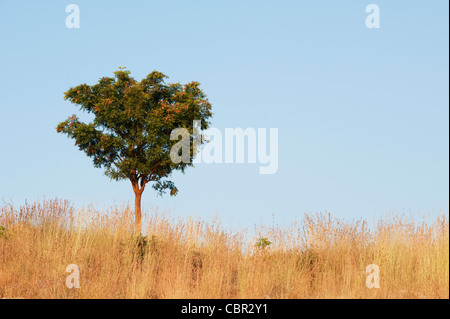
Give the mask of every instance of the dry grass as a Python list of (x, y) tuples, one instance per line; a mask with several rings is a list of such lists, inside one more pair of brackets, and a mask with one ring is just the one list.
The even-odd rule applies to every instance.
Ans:
[[(156, 213), (144, 222), (145, 239), (138, 240), (133, 237), (132, 212), (126, 208), (114, 208), (101, 215), (92, 208), (76, 212), (67, 201), (52, 200), (16, 208), (7, 204), (0, 208), (0, 225), (7, 227), (5, 232), (0, 231), (0, 298), (449, 298), (449, 215), (442, 214), (432, 222), (414, 222), (400, 217), (390, 218), (370, 228), (365, 221), (345, 222), (327, 215), (306, 215), (300, 223), (285, 227), (255, 228), (255, 236), (249, 236), (248, 232), (233, 232), (222, 227), (218, 221), (204, 222), (193, 219), (185, 221)], [(380, 288), (367, 289), (365, 267), (370, 264), (377, 264), (380, 270)], [(73, 263), (80, 267), (80, 289), (68, 289), (65, 284), (68, 274), (65, 267)], [(259, 236), (266, 237), (272, 242), (266, 249), (258, 249), (255, 244)]]

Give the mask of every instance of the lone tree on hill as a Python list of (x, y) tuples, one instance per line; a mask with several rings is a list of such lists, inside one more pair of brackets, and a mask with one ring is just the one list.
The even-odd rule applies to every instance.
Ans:
[[(152, 187), (161, 195), (169, 188), (171, 196), (176, 195), (178, 191), (173, 182), (167, 179), (175, 169), (183, 172), (189, 166), (193, 166), (192, 161), (198, 149), (199, 143), (193, 143), (194, 135), (193, 120), (201, 120), (201, 130), (209, 128), (209, 119), (212, 115), (211, 105), (196, 81), (183, 85), (176, 83), (167, 85), (164, 81), (167, 76), (155, 70), (139, 82), (130, 76), (131, 72), (119, 67), (119, 71), (114, 72), (115, 77), (103, 77), (94, 85), (83, 84), (69, 89), (65, 94), (65, 99), (80, 106), (81, 110), (91, 113), (96, 117), (91, 123), (81, 123), (75, 114), (57, 125), (57, 131), (66, 134), (75, 140), (75, 144), (92, 159), (95, 167), (105, 167), (105, 175), (114, 180), (130, 179), (135, 196), (135, 225), (137, 233), (141, 233), (141, 196), (147, 184), (152, 181)], [(172, 146), (178, 141), (171, 139), (171, 131), (178, 128), (185, 128), (189, 134), (189, 158), (180, 162), (172, 161), (170, 154)]]

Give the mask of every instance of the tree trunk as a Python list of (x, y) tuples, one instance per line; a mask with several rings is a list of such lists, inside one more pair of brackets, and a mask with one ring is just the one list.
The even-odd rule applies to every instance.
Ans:
[(140, 235), (141, 233), (141, 198), (142, 192), (140, 191), (135, 192), (135, 231), (136, 235)]
[[(139, 178), (135, 176), (134, 176), (130, 178), (133, 190), (135, 194), (135, 234), (136, 236), (141, 235), (142, 226), (141, 219), (141, 200), (142, 192), (144, 191), (145, 185), (146, 184), (145, 180), (141, 179), (140, 188), (139, 185)], [(134, 169), (131, 173), (135, 174), (135, 170)]]

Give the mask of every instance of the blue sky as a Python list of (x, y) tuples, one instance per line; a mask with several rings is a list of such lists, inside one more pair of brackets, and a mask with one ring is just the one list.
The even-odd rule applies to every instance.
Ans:
[[(448, 1), (143, 1), (0, 1), (0, 108), (0, 198), (17, 204), (56, 196), (72, 200), (77, 206), (92, 202), (99, 208), (133, 201), (134, 196), (129, 181), (113, 182), (64, 136), (55, 132), (56, 124), (73, 114), (81, 114), (76, 106), (63, 100), (63, 91), (82, 83), (93, 84), (101, 77), (110, 75), (120, 66), (126, 66), (138, 81), (155, 69), (169, 75), (169, 82), (199, 81), (213, 106), (213, 126), (219, 128), (279, 128), (279, 166), (276, 175), (259, 175), (257, 164), (202, 164), (172, 178), (180, 190), (178, 197), (158, 197), (150, 187), (143, 193), (143, 208), (148, 211), (158, 208), (179, 216), (195, 215), (204, 219), (217, 215), (226, 223), (249, 226), (255, 223), (272, 223), (272, 213), (277, 223), (296, 221), (305, 213), (325, 211), (342, 218), (371, 217), (374, 213), (448, 210), (449, 178)], [(365, 6), (375, 2), (380, 8), (381, 29), (367, 29)], [(80, 29), (66, 29), (66, 6), (73, 3), (80, 7)]]

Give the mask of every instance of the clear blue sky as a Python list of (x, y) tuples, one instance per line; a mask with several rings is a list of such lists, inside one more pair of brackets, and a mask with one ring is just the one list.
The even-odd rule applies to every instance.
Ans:
[[(157, 197), (150, 187), (143, 194), (143, 209), (171, 210), (175, 216), (194, 215), (206, 219), (218, 214), (223, 222), (248, 226), (254, 223), (272, 223), (272, 213), (278, 223), (298, 220), (304, 213), (326, 211), (343, 218), (357, 218), (390, 211), (431, 211), (442, 208), (447, 211), (449, 200), (449, 82), (448, 1), (188, 1), (0, 1), (0, 148), (0, 198), (17, 204), (56, 196), (72, 200), (77, 205), (92, 202), (99, 207), (132, 202), (134, 197), (129, 181), (112, 182), (65, 136), (56, 133), (56, 124), (80, 110), (62, 98), (68, 88), (82, 83), (93, 84), (102, 76), (110, 76), (120, 66), (126, 66), (138, 81), (155, 69), (170, 76), (169, 82), (199, 81), (213, 106), (213, 126), (219, 128), (276, 127), (279, 131), (279, 169), (275, 175), (259, 175), (256, 164), (202, 164), (172, 178), (180, 190), (178, 197)], [(380, 7), (381, 29), (367, 29), (365, 6), (373, 2)], [(76, 3), (81, 12), (80, 29), (66, 29), (66, 5)]]

